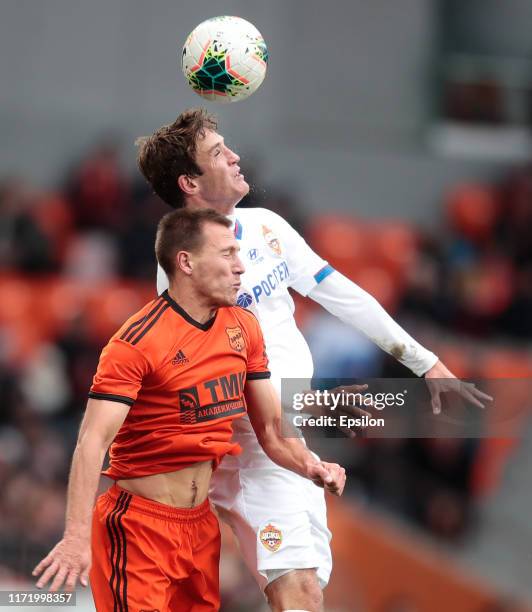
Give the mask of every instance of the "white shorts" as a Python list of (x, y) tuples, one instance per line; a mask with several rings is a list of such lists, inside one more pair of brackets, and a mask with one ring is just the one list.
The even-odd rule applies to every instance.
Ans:
[(324, 490), (310, 481), (276, 465), (264, 454), (254, 434), (251, 430), (248, 434), (234, 436), (244, 449), (238, 457), (226, 456), (214, 474), (210, 496), (222, 520), (230, 525), (237, 538), (245, 562), (262, 589), (274, 579), (293, 569), (315, 568), (321, 588), (327, 585), (332, 567), (330, 544), (331, 534), (327, 527), (326, 508)]

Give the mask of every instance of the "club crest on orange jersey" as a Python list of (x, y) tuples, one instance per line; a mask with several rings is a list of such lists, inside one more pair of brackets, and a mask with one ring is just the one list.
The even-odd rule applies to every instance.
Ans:
[(282, 253), (281, 246), (277, 236), (273, 233), (271, 229), (264, 225), (262, 225), (262, 230), (263, 236), (268, 246), (276, 255), (280, 256)]
[(240, 327), (235, 327), (231, 328), (226, 328), (226, 332), (228, 336), (231, 348), (235, 350), (240, 352), (244, 349), (245, 345), (244, 337), (242, 331)]
[(259, 538), (264, 547), (271, 552), (276, 552), (280, 547), (282, 543), (282, 531), (270, 523), (263, 528), (259, 533)]

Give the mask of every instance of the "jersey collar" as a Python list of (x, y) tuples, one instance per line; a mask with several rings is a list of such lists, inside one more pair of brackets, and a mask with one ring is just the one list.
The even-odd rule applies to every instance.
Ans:
[(215, 314), (210, 320), (205, 323), (200, 323), (192, 318), (172, 297), (168, 295), (168, 290), (165, 290), (161, 295), (170, 305), (174, 311), (187, 321), (190, 324), (203, 331), (208, 331), (213, 325), (216, 319), (217, 314), (217, 310)]

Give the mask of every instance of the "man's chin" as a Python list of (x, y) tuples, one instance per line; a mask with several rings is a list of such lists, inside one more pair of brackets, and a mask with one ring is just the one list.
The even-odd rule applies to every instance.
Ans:
[(242, 184), (240, 187), (240, 191), (242, 198), (249, 194), (250, 189), (250, 185), (244, 180), (242, 180)]
[(223, 301), (221, 300), (219, 305), (222, 306), (235, 306), (237, 303), (237, 293), (236, 291), (234, 295), (224, 296)]

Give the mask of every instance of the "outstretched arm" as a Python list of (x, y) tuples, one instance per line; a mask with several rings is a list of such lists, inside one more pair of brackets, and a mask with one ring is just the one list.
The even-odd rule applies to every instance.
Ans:
[(53, 578), (50, 590), (55, 591), (65, 584), (66, 590), (73, 590), (79, 577), (82, 586), (87, 586), (91, 560), (91, 547), (90, 543), (92, 512), (101, 470), (107, 449), (126, 417), (130, 406), (113, 401), (89, 399), (84, 417), (80, 429), (71, 467), (68, 486), (65, 528), (63, 538), (33, 570), (34, 577), (42, 574), (35, 585), (41, 589)]
[(400, 327), (373, 297), (341, 274), (336, 271), (311, 290), (309, 296), (343, 321), (361, 331), (386, 352), (393, 356), (419, 376), (424, 375), (431, 395), (431, 403), (434, 414), (439, 414), (441, 410), (440, 393), (454, 390), (477, 407), (484, 407), (484, 403), (493, 400), (490, 396), (481, 392), (473, 384), (460, 382), (450, 370), (432, 353), (422, 346)]
[(337, 495), (341, 495), (345, 484), (345, 470), (337, 464), (332, 464), (318, 461), (298, 437), (288, 437), (288, 432), (282, 430), (282, 414), (280, 402), (274, 387), (268, 379), (258, 379), (246, 381), (245, 395), (251, 423), (260, 444), (271, 460), (283, 467), (311, 480), (319, 486), (324, 486), (331, 492)]
[(307, 295), (345, 323), (360, 331), (387, 353), (391, 355), (417, 375), (421, 376), (427, 372), (437, 363), (438, 359), (436, 355), (426, 349), (413, 338), (388, 314), (375, 298), (336, 270), (310, 291)]

